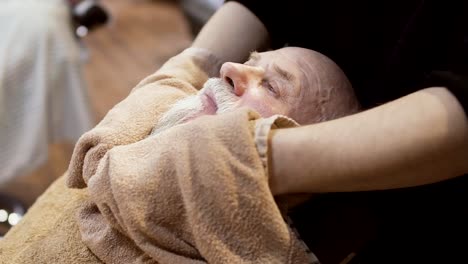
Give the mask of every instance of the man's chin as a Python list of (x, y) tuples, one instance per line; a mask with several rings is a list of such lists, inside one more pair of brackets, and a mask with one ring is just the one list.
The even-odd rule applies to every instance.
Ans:
[(215, 113), (211, 113), (211, 111), (202, 110), (198, 112), (190, 115), (183, 119), (184, 120), (180, 123), (185, 123), (191, 121), (192, 121), (202, 116), (209, 115), (215, 115)]
[(202, 107), (198, 109), (197, 110), (187, 114), (179, 123), (185, 123), (196, 119), (202, 116), (209, 115), (216, 115), (217, 111), (217, 108), (215, 103), (209, 99), (206, 99), (206, 103), (204, 97), (204, 95), (201, 96)]

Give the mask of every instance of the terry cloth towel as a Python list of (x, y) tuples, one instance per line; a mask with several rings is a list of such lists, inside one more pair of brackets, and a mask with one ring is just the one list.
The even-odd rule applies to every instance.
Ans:
[[(91, 263), (103, 263), (88, 248), (82, 241), (76, 214), (81, 210), (81, 214), (88, 214), (87, 221), (94, 221), (95, 231), (101, 233), (97, 236), (103, 238), (108, 232), (108, 251), (114, 253), (118, 252), (123, 256), (122, 260), (114, 263), (156, 263), (144, 254), (140, 259), (136, 253), (141, 252), (135, 247), (124, 247), (129, 244), (128, 238), (111, 228), (107, 221), (100, 221), (96, 218), (104, 218), (96, 210), (89, 201), (87, 189), (70, 189), (65, 186), (65, 175), (52, 184), (49, 188), (36, 202), (18, 224), (12, 228), (0, 242), (0, 264), (7, 264), (56, 264), (68, 263), (72, 264)], [(268, 137), (268, 130), (270, 126), (275, 127), (277, 120), (268, 119), (256, 127), (256, 144), (262, 161), (266, 161), (267, 146), (263, 140)], [(117, 249), (121, 244), (115, 241), (126, 241), (123, 247)], [(131, 259), (132, 254), (136, 257)], [(89, 208), (87, 213), (85, 207)]]
[[(100, 123), (92, 130), (82, 136), (76, 146), (70, 168), (70, 174), (65, 174), (44, 193), (28, 211), (21, 221), (9, 231), (7, 235), (0, 242), (0, 263), (101, 263), (81, 240), (81, 235), (76, 222), (77, 213), (88, 201), (87, 189), (77, 190), (67, 188), (65, 184), (76, 187), (85, 186), (83, 178), (92, 173), (99, 161), (106, 151), (116, 145), (132, 143), (147, 136), (159, 118), (159, 114), (165, 111), (172, 102), (196, 91), (195, 87), (200, 88), (207, 79), (217, 73), (221, 63), (207, 51), (191, 48), (172, 58), (156, 73), (143, 80), (124, 101), (114, 107)], [(83, 173), (83, 166), (86, 162), (89, 174)], [(135, 259), (127, 263), (136, 263), (139, 259)], [(118, 245), (110, 242), (109, 247)]]
[[(311, 261), (300, 242), (289, 230), (279, 211), (269, 190), (267, 176), (253, 139), (253, 127), (258, 115), (245, 111), (221, 117), (207, 117), (173, 128), (155, 136), (148, 136), (159, 118), (176, 100), (194, 93), (201, 88), (208, 78), (217, 75), (221, 63), (207, 51), (190, 48), (168, 61), (159, 71), (142, 81), (126, 99), (113, 108), (95, 128), (82, 136), (75, 148), (67, 180), (68, 186), (81, 188), (88, 186), (91, 200), (80, 212), (79, 219), (83, 240), (98, 257), (108, 263), (127, 263), (138, 262), (151, 263), (234, 262), (281, 263), (288, 262), (306, 263)], [(201, 160), (195, 162), (194, 149), (189, 147), (204, 148), (206, 153)], [(231, 146), (238, 146), (232, 154), (223, 142), (232, 142)], [(214, 183), (222, 194), (210, 193)], [(205, 121), (213, 124), (206, 127), (202, 121), (213, 119), (220, 121)], [(214, 129), (217, 122), (220, 129)], [(197, 141), (204, 144), (194, 145)], [(226, 135), (232, 135), (229, 141)], [(230, 118), (227, 123), (223, 118)]]
[[(220, 263), (229, 256), (242, 262), (279, 263), (290, 261), (296, 263), (315, 262), (315, 258), (306, 255), (299, 240), (295, 238), (283, 221), (267, 187), (267, 174), (262, 166), (266, 161), (268, 129), (276, 124), (276, 119), (265, 119), (257, 125), (255, 140), (257, 152), (252, 144), (252, 123), (258, 116), (245, 110), (222, 118), (230, 118), (241, 126), (230, 129), (207, 131), (205, 125), (218, 124), (222, 128), (224, 123), (212, 122), (213, 117), (200, 118), (197, 122), (185, 124), (152, 137), (146, 138), (154, 125), (146, 112), (140, 113), (131, 107), (145, 111), (146, 96), (152, 96), (162, 104), (153, 106), (158, 110), (146, 109), (156, 115), (167, 109), (169, 102), (193, 92), (195, 87), (200, 87), (203, 82), (183, 71), (177, 72), (177, 65), (195, 72), (199, 69), (215, 69), (213, 58), (203, 51), (191, 49), (172, 59), (156, 74), (145, 79), (126, 100), (115, 107), (97, 128), (83, 137), (76, 149), (74, 164), (85, 164), (89, 168), (93, 167), (85, 161), (98, 165), (101, 156), (113, 146), (137, 141), (141, 137), (148, 141), (166, 142), (167, 158), (164, 152), (160, 153), (162, 163), (169, 158), (177, 163), (176, 149), (167, 148), (179, 139), (175, 133), (190, 134), (183, 141), (189, 143), (194, 128), (208, 144), (197, 144), (217, 148), (220, 152), (215, 155), (206, 149), (207, 157), (204, 161), (212, 162), (213, 157), (229, 157), (223, 165), (217, 164), (216, 168), (228, 170), (228, 176), (213, 175), (217, 170), (208, 172), (212, 179), (206, 177), (196, 170), (194, 175), (180, 176), (191, 168), (189, 163), (179, 168), (170, 165), (149, 167), (151, 160), (141, 158), (142, 167), (150, 170), (133, 175), (127, 179), (111, 175), (123, 175), (124, 171), (113, 171), (111, 166), (114, 155), (120, 156), (125, 148), (138, 149), (137, 153), (149, 147), (142, 141), (131, 145), (116, 147), (102, 160), (98, 174), (82, 174), (82, 167), (77, 166), (76, 173), (66, 179), (72, 185), (85, 186), (90, 177), (90, 192), (95, 195), (89, 199), (87, 189), (80, 190), (66, 189), (62, 180), (56, 181), (28, 212), (20, 223), (11, 230), (0, 244), (0, 263), (95, 263), (108, 259), (107, 263), (157, 263), (151, 252), (170, 259), (159, 263), (209, 262)], [(136, 188), (142, 189), (146, 175), (152, 171), (160, 172), (159, 168), (171, 171), (175, 176), (162, 178), (160, 183), (171, 188), (176, 192), (165, 191), (166, 199), (159, 200), (154, 194), (159, 180), (153, 179), (148, 183), (152, 192), (139, 192)], [(123, 180), (133, 181), (133, 186), (115, 186), (117, 190), (107, 189), (100, 195), (95, 191), (107, 183), (100, 180), (107, 180), (114, 185), (114, 178), (119, 182)], [(227, 152), (229, 146), (237, 146), (233, 141), (224, 147), (215, 142), (225, 142), (228, 135), (233, 136), (231, 140), (242, 139), (233, 153)], [(186, 160), (194, 152), (187, 143), (185, 148), (177, 149)], [(82, 242), (80, 234), (100, 259), (96, 258)], [(148, 214), (147, 205), (152, 211), (163, 210), (166, 215)], [(74, 216), (78, 210), (79, 215), (81, 234)], [(220, 136), (216, 133), (227, 134), (220, 138), (209, 139), (209, 135)], [(123, 155), (134, 161), (131, 150)], [(129, 202), (122, 202), (122, 195), (128, 194)], [(134, 223), (122, 222), (132, 218), (140, 220)], [(128, 208), (131, 214), (127, 217), (121, 217)], [(155, 220), (165, 225), (150, 226)], [(200, 188), (213, 193), (192, 191)], [(209, 75), (198, 70), (205, 80)], [(207, 210), (217, 206), (223, 210)], [(210, 181), (194, 180), (198, 177)], [(266, 208), (272, 208), (266, 215)], [(202, 169), (202, 165), (192, 167)], [(244, 191), (238, 187), (246, 186)], [(214, 161), (223, 162), (224, 158)], [(117, 200), (108, 202), (108, 198)], [(224, 258), (219, 261), (212, 258)], [(184, 153), (184, 149), (192, 151)], [(182, 188), (190, 190), (182, 192)]]
[(128, 97), (112, 108), (97, 126), (84, 134), (78, 141), (74, 150), (68, 172), (67, 185), (73, 188), (85, 188), (85, 182), (94, 174), (100, 160), (108, 150), (115, 146), (134, 143), (148, 136), (159, 118), (174, 102), (188, 95), (196, 93), (210, 77), (217, 76), (222, 62), (206, 50), (194, 48), (188, 48), (180, 54), (170, 59), (154, 74), (147, 77), (134, 88)]
[(285, 117), (275, 117), (261, 120), (259, 115), (245, 108), (223, 115), (201, 117), (193, 121), (173, 127), (133, 144), (114, 147), (102, 159), (95, 173), (87, 182), (91, 203), (87, 204), (80, 213), (78, 220), (83, 240), (93, 253), (106, 263), (317, 263), (316, 258), (310, 255), (302, 243), (288, 227), (268, 187), (268, 176), (265, 169), (267, 149), (265, 127), (267, 132), (272, 125), (291, 124)]

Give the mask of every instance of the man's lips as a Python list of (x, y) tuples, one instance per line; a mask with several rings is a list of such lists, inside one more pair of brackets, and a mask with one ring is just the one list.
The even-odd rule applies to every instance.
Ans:
[(203, 112), (206, 114), (212, 114), (212, 115), (216, 114), (218, 108), (213, 96), (210, 92), (206, 92), (201, 95), (201, 98), (204, 110)]

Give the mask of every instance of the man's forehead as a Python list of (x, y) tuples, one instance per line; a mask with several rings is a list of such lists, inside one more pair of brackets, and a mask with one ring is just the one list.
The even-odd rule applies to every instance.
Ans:
[[(293, 83), (296, 83), (298, 80), (297, 72), (293, 70), (293, 67), (284, 67), (283, 63), (279, 63), (282, 59), (275, 60), (273, 59), (277, 59), (277, 56), (283, 56), (277, 51), (272, 51), (259, 53), (255, 51), (250, 53), (249, 59), (249, 63), (254, 64), (258, 63), (262, 58), (269, 61), (270, 66), (274, 73), (280, 76), (281, 78)], [(294, 59), (295, 64), (297, 63)]]

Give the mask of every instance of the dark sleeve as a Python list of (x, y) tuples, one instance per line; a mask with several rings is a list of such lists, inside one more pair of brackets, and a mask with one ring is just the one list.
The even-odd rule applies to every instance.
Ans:
[[(282, 1), (272, 0), (268, 1), (250, 0), (234, 0), (246, 7), (259, 18), (268, 30), (271, 41), (271, 46), (274, 50), (288, 44), (316, 50), (330, 57), (342, 67), (346, 66), (339, 63), (348, 60), (347, 54), (334, 56), (334, 52), (328, 52), (334, 49), (340, 51), (341, 46), (334, 46), (335, 35), (346, 35), (347, 33), (340, 30), (347, 18), (341, 18), (332, 12), (336, 5), (335, 1), (313, 1), (313, 13), (311, 9), (311, 0)], [(436, 40), (452, 45), (450, 54), (440, 59), (441, 63), (434, 63), (438, 65), (430, 71), (426, 71), (425, 78), (418, 84), (425, 84), (419, 88), (439, 86), (447, 87), (457, 98), (468, 115), (468, 32), (467, 28), (468, 18), (467, 4), (465, 3), (454, 18), (449, 20), (455, 23), (444, 29), (444, 31), (450, 31), (447, 35), (454, 39), (442, 39)], [(345, 5), (349, 12), (350, 17), (357, 16), (359, 10), (352, 5), (346, 5), (346, 1), (341, 1), (340, 6)], [(322, 23), (332, 18), (343, 21), (335, 23), (340, 27), (334, 28), (332, 23)], [(324, 39), (331, 40), (323, 43)]]
[[(298, 13), (294, 11), (298, 8), (292, 4), (288, 3), (290, 1), (278, 1), (274, 0), (268, 1), (261, 1), (238, 0), (234, 1), (246, 6), (253, 14), (255, 14), (264, 25), (268, 31), (271, 42), (271, 48), (275, 49), (283, 47), (287, 42), (288, 37), (287, 32), (294, 28), (293, 23), (291, 20), (292, 14)], [(227, 2), (231, 0), (226, 0)]]
[(445, 26), (446, 37), (442, 37), (441, 44), (444, 40), (449, 44), (446, 44), (448, 52), (444, 55), (445, 59), (439, 59), (444, 63), (439, 63), (438, 67), (429, 72), (425, 80), (425, 87), (432, 87), (436, 86), (445, 87), (458, 99), (465, 111), (465, 114), (468, 115), (468, 3), (463, 3), (462, 5), (458, 6), (459, 10), (453, 11), (451, 13), (453, 17), (444, 19), (452, 21)]

